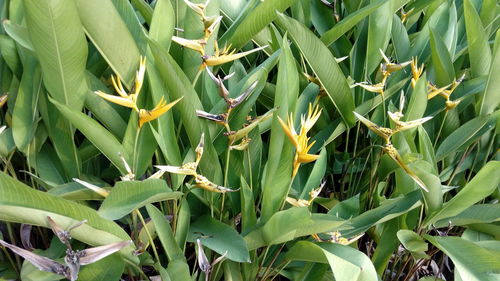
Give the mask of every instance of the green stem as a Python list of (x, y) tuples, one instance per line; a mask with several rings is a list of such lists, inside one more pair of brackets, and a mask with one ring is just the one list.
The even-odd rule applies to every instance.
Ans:
[[(226, 155), (226, 160), (224, 176), (224, 187), (227, 187), (228, 183), (228, 174), (230, 159), (230, 155), (231, 149), (228, 147)], [(221, 209), (220, 216), (219, 220), (222, 221), (223, 215), (224, 206), (225, 200), (225, 193), (223, 193), (222, 196)]]
[(135, 208), (134, 213), (135, 211), (140, 220), (147, 235), (150, 242), (151, 246), (153, 250), (154, 255), (158, 263), (160, 264), (160, 259), (156, 249), (156, 246), (152, 237), (148, 229), (144, 219), (142, 215), (138, 209), (136, 209)]
[(141, 128), (139, 126), (136, 131), (136, 134), (134, 144), (133, 156), (132, 165), (132, 172), (135, 173), (137, 172), (137, 150), (139, 138), (140, 132), (141, 132)]
[(436, 146), (440, 136), (446, 119), (448, 114), (448, 109), (445, 113), (445, 114), (442, 121), (437, 135), (436, 134), (436, 138), (433, 146), (435, 150), (436, 148)]

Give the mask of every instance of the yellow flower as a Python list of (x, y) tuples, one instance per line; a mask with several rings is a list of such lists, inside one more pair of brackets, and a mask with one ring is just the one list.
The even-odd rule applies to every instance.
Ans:
[(451, 85), (448, 85), (441, 88), (438, 88), (434, 85), (429, 82), (428, 85), (428, 90), (431, 92), (429, 92), (427, 97), (429, 100), (439, 95), (443, 96), (445, 99), (448, 98), (447, 94), (443, 92)]
[(201, 136), (200, 141), (195, 150), (196, 156), (196, 161), (194, 162), (190, 162), (186, 163), (179, 167), (175, 166), (168, 166), (160, 165), (154, 166), (157, 168), (161, 170), (159, 171), (183, 175), (188, 175), (197, 176), (197, 174), (196, 170), (199, 163), (203, 154), (204, 148), (204, 133), (202, 133)]
[(411, 61), (406, 62), (398, 64), (392, 63), (387, 57), (381, 49), (379, 49), (380, 52), (385, 62), (381, 64), (381, 71), (384, 78), (384, 80), (392, 73), (401, 69), (402, 69), (411, 63)]
[(315, 189), (314, 189), (310, 192), (309, 193), (310, 198), (309, 200), (301, 199), (296, 199), (289, 197), (286, 198), (286, 201), (292, 205), (296, 207), (305, 207), (310, 206), (315, 199), (320, 193), (326, 182), (324, 180), (319, 187)]
[(299, 134), (296, 133), (293, 123), (293, 119), (291, 113), (288, 119), (288, 124), (286, 124), (278, 117), (281, 125), (286, 134), (296, 149), (296, 152), (294, 161), (292, 177), (296, 177), (295, 176), (301, 163), (308, 163), (314, 161), (319, 158), (320, 155), (308, 154), (308, 152), (314, 144), (315, 142), (308, 144), (310, 138), (307, 136), (307, 132), (311, 129), (318, 119), (321, 114), (321, 111), (317, 105), (313, 111), (312, 104), (309, 104), (309, 108), (307, 117), (302, 116), (301, 121), (301, 129)]
[(411, 84), (414, 89), (415, 87), (417, 82), (423, 72), (424, 67), (423, 63), (421, 67), (418, 67), (418, 62), (416, 57), (414, 57), (411, 62), (410, 66), (411, 66), (412, 75)]
[(357, 83), (354, 84), (354, 86), (359, 86), (370, 92), (378, 93), (382, 95), (383, 96), (384, 94), (385, 80), (382, 80), (384, 81), (376, 84), (370, 85), (365, 82)]
[(231, 192), (235, 192), (239, 190), (240, 189), (235, 189), (235, 190), (222, 186), (220, 186), (210, 181), (205, 177), (201, 175), (196, 175), (195, 177), (195, 181), (196, 185), (194, 186), (213, 192), (222, 193)]
[(228, 46), (221, 50), (219, 50), (217, 42), (215, 42), (215, 52), (213, 56), (207, 56), (209, 55), (202, 56), (203, 62), (202, 67), (210, 66), (214, 66), (224, 64), (228, 62), (236, 60), (255, 52), (265, 49), (267, 45), (244, 52), (239, 53), (235, 53), (237, 49), (230, 50), (231, 46)]
[(390, 143), (390, 137), (395, 133), (392, 129), (378, 126), (378, 125), (369, 120), (365, 118), (361, 115), (356, 112), (353, 112), (356, 117), (369, 129), (384, 139), (386, 143)]
[(164, 97), (162, 97), (157, 105), (152, 110), (140, 109), (139, 112), (139, 127), (142, 127), (143, 124), (149, 122), (158, 118), (172, 108), (176, 103), (180, 101), (183, 97), (180, 98), (172, 102), (167, 104), (163, 98)]
[(328, 237), (328, 239), (323, 239), (317, 234), (313, 234), (312, 236), (316, 241), (321, 242), (327, 242), (345, 245), (348, 245), (360, 239), (364, 234), (359, 235), (349, 239), (341, 236), (341, 233), (336, 231), (332, 231), (334, 232), (329, 232), (325, 233)]
[(401, 9), (401, 22), (404, 23), (405, 23), (405, 22), (410, 14), (414, 11), (414, 8), (411, 9), (407, 12), (404, 11), (404, 9)]
[(134, 85), (129, 94), (124, 89), (119, 77), (111, 76), (112, 82), (114, 87), (116, 91), (120, 96), (110, 95), (105, 93), (101, 91), (95, 91), (94, 93), (111, 102), (127, 107), (134, 109), (135, 111), (139, 111), (136, 104), (138, 95), (142, 87), (145, 71), (145, 57), (141, 57), (139, 69), (136, 73), (136, 77)]
[(202, 39), (196, 40), (192, 40), (179, 37), (175, 36), (172, 36), (172, 41), (173, 41), (180, 45), (196, 51), (202, 55), (202, 57), (205, 53), (204, 48), (206, 44), (206, 41)]
[(403, 161), (400, 155), (395, 147), (390, 143), (389, 143), (384, 146), (383, 150), (407, 173), (424, 191), (428, 192), (428, 190), (425, 185), (418, 177)]

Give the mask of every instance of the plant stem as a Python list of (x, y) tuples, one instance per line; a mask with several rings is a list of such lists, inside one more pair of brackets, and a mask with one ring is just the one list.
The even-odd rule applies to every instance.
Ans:
[(134, 212), (136, 213), (140, 220), (147, 235), (154, 253), (156, 259), (159, 264), (160, 264), (160, 259), (156, 249), (156, 246), (152, 237), (148, 229), (144, 219), (142, 215), (138, 209), (135, 209)]
[(434, 148), (435, 149), (441, 133), (446, 119), (448, 114), (448, 111), (446, 110), (445, 114), (442, 121), (437, 135), (436, 134), (436, 138), (433, 146)]
[(139, 126), (136, 131), (136, 135), (135, 137), (133, 153), (132, 168), (132, 172), (135, 173), (136, 173), (137, 169), (137, 150), (139, 137), (141, 130), (141, 129)]

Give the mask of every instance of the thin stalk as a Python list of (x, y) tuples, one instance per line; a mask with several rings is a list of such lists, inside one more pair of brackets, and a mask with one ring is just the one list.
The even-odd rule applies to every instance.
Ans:
[(2, 249), (5, 255), (9, 261), (9, 262), (16, 273), (18, 274), (20, 273), (17, 265), (16, 264), (16, 263), (12, 258), (8, 251), (7, 251), (5, 247), (1, 246), (0, 246)]
[(279, 270), (277, 270), (276, 274), (274, 274), (270, 281), (273, 281), (279, 274), (291, 261), (288, 261), (284, 262), (283, 260), (282, 264), (284, 265), (278, 265)]
[(268, 245), (264, 251), (264, 256), (263, 254), (262, 260), (259, 265), (257, 272), (256, 281), (257, 279), (257, 278), (260, 274), (260, 272), (262, 268), (268, 253), (269, 249), (270, 246)]
[(151, 245), (155, 257), (158, 263), (160, 264), (160, 259), (156, 249), (156, 244), (155, 246), (154, 240), (151, 235), (148, 229), (144, 219), (142, 215), (138, 209), (135, 209), (134, 212), (136, 213), (140, 220), (145, 230)]
[(442, 121), (437, 135), (436, 134), (436, 138), (433, 146), (434, 148), (435, 149), (440, 136), (445, 122), (448, 114), (448, 110), (446, 110), (445, 114)]
[[(228, 147), (226, 155), (226, 161), (224, 175), (224, 186), (227, 187), (228, 183), (228, 175), (230, 159), (230, 154), (231, 150), (228, 145)], [(223, 193), (222, 196), (221, 209), (220, 216), (219, 220), (222, 221), (223, 215), (224, 206), (225, 200), (225, 193)]]
[(249, 170), (249, 176), (250, 190), (254, 191), (253, 190), (253, 177), (251, 161), (249, 148), (246, 149), (246, 150), (248, 162)]
[(265, 280), (265, 279), (267, 276), (267, 274), (271, 267), (274, 263), (278, 257), (285, 245), (285, 243), (283, 243), (279, 249), (277, 251), (273, 257), (273, 258), (267, 267), (266, 270), (263, 275), (261, 279), (261, 280)]
[[(11, 223), (6, 222), (7, 230), (11, 243), (11, 244), (16, 245), (16, 238), (14, 234), (13, 233), (12, 227)], [(21, 268), (21, 261), (18, 255), (14, 255), (17, 263), (18, 264), (18, 268)]]
[(127, 263), (127, 264), (133, 268), (144, 278), (146, 278), (143, 280), (149, 280), (149, 277), (143, 272), (142, 268), (138, 266), (134, 263), (126, 259), (123, 260)]
[(137, 150), (139, 137), (141, 130), (141, 129), (139, 126), (136, 131), (136, 134), (134, 144), (132, 167), (132, 171), (135, 173), (137, 170)]
[(203, 70), (203, 68), (200, 68), (195, 77), (193, 81), (192, 86), (195, 87), (198, 80)]

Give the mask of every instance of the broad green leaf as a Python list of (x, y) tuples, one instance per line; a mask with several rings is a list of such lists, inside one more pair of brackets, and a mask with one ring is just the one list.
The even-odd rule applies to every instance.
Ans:
[(243, 176), (241, 176), (240, 180), (240, 184), (241, 188), (240, 195), (242, 218), (241, 222), (242, 226), (242, 231), (241, 231), (243, 235), (249, 232), (249, 230), (255, 226), (257, 219), (255, 209), (255, 204), (253, 192), (248, 185)]
[(190, 280), (189, 266), (188, 266), (185, 258), (181, 249), (177, 244), (168, 221), (166, 219), (162, 213), (157, 208), (150, 204), (146, 205), (147, 211), (155, 226), (155, 228), (164, 250), (167, 255), (169, 260), (169, 264), (167, 270), (169, 275), (178, 277), (184, 280)]
[(199, 218), (190, 226), (190, 234), (188, 240), (191, 242), (196, 242), (196, 239), (200, 239), (202, 244), (218, 253), (223, 256), (227, 251), (226, 258), (236, 262), (250, 262), (250, 258), (247, 246), (242, 237), (237, 233), (235, 229), (230, 226), (212, 218), (211, 216), (206, 215)]
[(424, 253), (428, 250), (428, 246), (421, 236), (410, 230), (402, 229), (397, 232), (397, 236), (399, 240), (403, 245), (412, 255), (415, 259), (422, 258), (430, 258)]
[(123, 81), (130, 88), (135, 77), (136, 71), (139, 65), (139, 57), (140, 55), (138, 47), (131, 34), (111, 0), (75, 0), (78, 10), (78, 15), (83, 25), (86, 34), (112, 69)]
[[(155, 8), (152, 16), (151, 23), (149, 31), (149, 37), (154, 40), (158, 42), (161, 46), (168, 50), (170, 46), (172, 36), (174, 32), (175, 22), (175, 16), (173, 8), (171, 2), (168, 0), (161, 0), (156, 2)], [(145, 3), (141, 0), (138, 0), (137, 2)]]
[(496, 36), (493, 55), (494, 56), (491, 65), (488, 76), (484, 93), (481, 97), (480, 102), (479, 114), (483, 115), (491, 113), (497, 108), (500, 102), (500, 91), (497, 90), (500, 89), (500, 73), (498, 70), (500, 67), (500, 31), (497, 31)]
[(9, 20), (4, 20), (3, 25), (4, 28), (7, 34), (13, 39), (20, 45), (25, 48), (31, 51), (34, 51), (33, 43), (31, 41), (28, 30), (27, 28), (20, 25), (12, 22)]
[(3, 59), (15, 76), (20, 79), (21, 73), (21, 62), (17, 52), (15, 41), (7, 35), (2, 34), (0, 37), (0, 49)]
[(343, 19), (332, 28), (326, 32), (321, 36), (321, 40), (326, 46), (330, 46), (334, 42), (340, 37), (348, 31), (352, 29), (355, 25), (375, 11), (382, 5), (388, 1), (384, 0), (377, 0), (362, 8), (357, 10), (349, 15)]
[(292, 5), (297, 0), (276, 0), (272, 1), (265, 1), (260, 3), (239, 23), (237, 27), (232, 30), (228, 30), (228, 35), (225, 34), (221, 39), (221, 42), (227, 42), (227, 44), (232, 44), (235, 48), (239, 48), (243, 46), (262, 30), (266, 26), (276, 19), (276, 11), (282, 12)]
[(64, 117), (68, 119), (73, 125), (85, 135), (87, 139), (91, 142), (112, 162), (114, 166), (118, 168), (123, 175), (127, 173), (123, 162), (120, 158), (120, 155), (125, 155), (122, 145), (118, 141), (113, 135), (96, 121), (85, 114), (71, 109), (53, 100), (54, 104)]
[(290, 141), (286, 136), (278, 120), (279, 117), (286, 122), (289, 114), (295, 110), (299, 88), (298, 79), (298, 75), (294, 59), (285, 36), (282, 43), (282, 51), (278, 68), (277, 85), (274, 100), (274, 106), (279, 107), (273, 117), (273, 121), (271, 127), (271, 134), (269, 144), (268, 158), (263, 187), (262, 219), (267, 220), (281, 207), (289, 191), (292, 171), (292, 163), (294, 155), (293, 150), (293, 146)]
[(82, 267), (80, 271), (78, 276), (78, 280), (85, 281), (118, 281), (121, 277), (125, 267), (123, 260), (116, 253), (96, 262)]
[(432, 214), (424, 221), (424, 225), (427, 226), (439, 220), (458, 215), (472, 205), (488, 196), (497, 188), (500, 183), (500, 175), (498, 171), (500, 168), (500, 161), (490, 161), (475, 175), (473, 179), (469, 182), (449, 201), (445, 203), (441, 209)]
[(288, 31), (288, 33), (301, 52), (316, 76), (320, 81), (328, 96), (335, 107), (339, 112), (345, 124), (350, 126), (355, 123), (353, 111), (354, 109), (354, 101), (346, 79), (333, 55), (327, 47), (309, 30), (299, 22), (283, 14), (279, 14), (277, 21)]
[[(38, 190), (31, 188), (3, 173), (0, 173), (0, 182), (2, 182), (2, 187), (0, 190), (0, 220), (21, 223), (36, 225), (50, 228), (47, 219), (48, 215), (64, 229), (82, 220), (87, 220), (86, 223), (72, 230), (71, 236), (76, 239), (93, 246), (103, 245), (130, 239), (126, 232), (118, 225), (111, 221), (102, 218), (95, 210), (80, 204), (60, 198)], [(132, 246), (124, 248), (120, 252), (129, 260), (137, 264), (138, 258), (132, 255)]]
[(330, 266), (336, 281), (374, 281), (378, 280), (376, 271), (370, 259), (363, 253), (351, 247), (338, 244), (324, 243), (314, 243), (307, 241), (300, 241), (295, 244), (286, 255), (287, 259), (294, 260), (299, 260), (313, 262), (328, 263)]
[(471, 0), (464, 0), (463, 7), (464, 5), (464, 14), (469, 54), (469, 59), (471, 67), (471, 73), (473, 77), (487, 75), (490, 68), (492, 57), (491, 51), (488, 42), (488, 36), (485, 32), (480, 17), (472, 4)]
[(293, 207), (284, 211), (280, 211), (274, 214), (267, 222), (251, 232), (244, 237), (249, 249), (253, 250), (267, 245), (271, 245), (288, 242), (296, 238), (326, 232), (349, 228), (345, 225), (345, 221), (333, 215), (321, 214), (311, 214), (306, 207)]
[(147, 41), (147, 35), (143, 26), (134, 8), (131, 4), (129, 0), (111, 0), (113, 4), (126, 26), (133, 38), (138, 48), (140, 53), (142, 54), (146, 53)]
[(420, 206), (421, 192), (417, 190), (403, 196), (386, 200), (381, 206), (367, 211), (347, 221), (352, 228), (342, 232), (343, 236), (350, 237), (366, 231), (371, 227), (399, 216), (408, 212)]
[(439, 87), (443, 87), (452, 83), (455, 76), (454, 68), (452, 63), (452, 59), (441, 37), (435, 32), (431, 28), (430, 33), (430, 41), (432, 62), (433, 70), (434, 70), (435, 82)]
[(478, 205), (473, 205), (457, 215), (452, 217), (437, 221), (437, 222), (433, 224), (437, 227), (447, 227), (451, 221), (451, 225), (456, 226), (483, 223), (488, 223), (495, 222), (500, 220), (500, 204), (480, 204)]
[(309, 200), (309, 194), (313, 189), (318, 188), (321, 184), (322, 179), (324, 178), (327, 166), (327, 151), (323, 148), (320, 153), (320, 157), (314, 162), (314, 166), (309, 175), (300, 195), (300, 198), (304, 199)]
[(164, 180), (156, 179), (149, 179), (142, 181), (120, 181), (112, 188), (110, 193), (104, 200), (98, 212), (102, 217), (112, 220), (117, 220), (137, 209), (151, 203), (169, 200), (177, 200), (182, 196), (182, 192), (174, 192), (169, 188)]
[(453, 262), (457, 271), (462, 279), (462, 280), (483, 281), (498, 280), (500, 277), (500, 255), (498, 251), (494, 251), (481, 247), (477, 244), (458, 237), (438, 237), (427, 235), (425, 235), (425, 238), (446, 254)]
[(391, 33), (393, 16), (392, 5), (393, 7), (393, 1), (386, 1), (385, 3), (372, 13), (369, 17), (367, 40), (366, 49), (366, 54), (364, 66), (364, 70), (367, 77), (378, 67), (382, 57), (380, 50), (385, 51), (389, 42)]
[(34, 136), (38, 122), (36, 120), (38, 116), (37, 111), (38, 98), (41, 93), (43, 88), (40, 70), (39, 68), (34, 68), (33, 64), (29, 66), (25, 66), (25, 71), (20, 83), (20, 88), (18, 92), (12, 118), (12, 123), (13, 137), (17, 147), (21, 151), (26, 152), (27, 147), (31, 142)]
[(73, 1), (55, 0), (24, 0), (24, 4), (28, 29), (33, 46), (36, 52), (41, 66), (44, 84), (51, 95), (55, 100), (74, 109), (81, 109), (84, 101), (87, 87), (85, 77), (85, 68), (87, 57), (87, 44), (81, 23), (78, 16), (78, 11)]
[(437, 149), (436, 156), (437, 160), (440, 161), (450, 154), (465, 147), (466, 147), (479, 138), (485, 131), (493, 128), (493, 126), (490, 122), (490, 116), (479, 116), (465, 123), (444, 139)]

